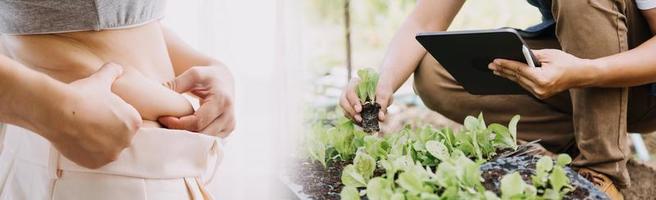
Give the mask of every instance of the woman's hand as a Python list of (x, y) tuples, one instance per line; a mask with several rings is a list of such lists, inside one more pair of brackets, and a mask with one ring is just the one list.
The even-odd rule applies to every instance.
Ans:
[[(70, 83), (67, 98), (63, 100), (62, 105), (52, 105), (57, 107), (55, 112), (41, 112), (42, 117), (34, 118), (36, 131), (45, 136), (65, 157), (82, 166), (90, 168), (98, 168), (118, 158), (122, 150), (130, 145), (132, 139), (142, 122), (140, 115), (136, 110), (111, 91), (112, 84), (122, 73), (122, 68), (115, 64), (106, 64), (90, 77)], [(52, 101), (47, 103), (56, 104)]]
[[(346, 87), (340, 98), (340, 105), (344, 111), (344, 116), (356, 122), (360, 123), (362, 120), (360, 113), (362, 110), (362, 106), (359, 98), (356, 93), (356, 88), (360, 81), (359, 77), (353, 77), (349, 82)], [(381, 107), (378, 117), (379, 121), (384, 121), (387, 113), (387, 109), (393, 100), (393, 93), (391, 88), (384, 85), (379, 80), (376, 90), (376, 101)]]
[(158, 121), (168, 128), (185, 130), (204, 133), (204, 134), (223, 137), (227, 137), (235, 128), (234, 104), (234, 87), (232, 75), (225, 66), (197, 66), (191, 68), (183, 73), (167, 84), (170, 88), (179, 93), (189, 92), (200, 98), (200, 106), (196, 112), (192, 115), (180, 117), (160, 117)]
[(488, 67), (493, 70), (494, 74), (511, 80), (516, 82), (540, 99), (544, 99), (566, 90), (583, 86), (591, 79), (594, 78), (592, 67), (589, 60), (576, 57), (560, 50), (549, 49), (543, 50), (534, 50), (533, 53), (541, 64), (541, 67), (529, 67), (527, 64), (515, 61), (503, 59), (495, 59)]

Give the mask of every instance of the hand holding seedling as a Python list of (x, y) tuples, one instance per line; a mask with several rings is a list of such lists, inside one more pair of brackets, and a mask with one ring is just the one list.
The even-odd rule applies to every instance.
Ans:
[(340, 100), (340, 105), (345, 112), (345, 116), (355, 121), (362, 126), (365, 132), (379, 132), (378, 121), (384, 121), (387, 108), (391, 102), (392, 97), (391, 93), (384, 89), (379, 89), (378, 81), (379, 77), (378, 73), (371, 69), (362, 69), (358, 71), (358, 77), (352, 79), (349, 83)]
[(212, 66), (197, 66), (189, 69), (167, 84), (172, 89), (179, 93), (189, 92), (194, 95), (200, 98), (200, 106), (194, 114), (181, 117), (174, 117), (168, 116), (159, 118), (158, 121), (168, 128), (185, 130), (204, 133), (204, 134), (223, 137), (227, 137), (234, 129), (235, 125), (234, 112), (234, 88), (232, 76), (226, 76), (229, 72), (218, 67)]
[(493, 70), (494, 74), (511, 80), (516, 82), (540, 99), (544, 99), (566, 90), (582, 86), (587, 79), (591, 79), (590, 75), (595, 73), (590, 73), (589, 60), (579, 58), (560, 50), (550, 49), (544, 50), (533, 50), (534, 54), (541, 64), (541, 67), (529, 67), (527, 64), (515, 61), (503, 59), (495, 59), (488, 67)]

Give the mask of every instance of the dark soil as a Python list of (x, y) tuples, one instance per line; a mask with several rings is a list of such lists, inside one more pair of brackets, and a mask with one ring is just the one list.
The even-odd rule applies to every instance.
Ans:
[[(349, 161), (345, 161), (337, 160), (331, 163), (327, 163), (328, 167), (324, 168), (320, 163), (307, 160), (300, 163), (296, 168), (296, 171), (291, 174), (293, 174), (293, 182), (303, 187), (301, 192), (311, 197), (315, 200), (336, 200), (340, 199), (340, 193), (344, 185), (341, 182), (341, 173), (344, 167), (352, 163)], [(381, 176), (386, 172), (382, 169), (376, 169), (374, 172), (374, 177)], [(361, 199), (366, 200), (366, 196)]]
[(361, 117), (362, 115), (362, 123), (360, 124), (365, 132), (370, 133), (376, 132), (380, 131), (379, 124), (378, 114), (381, 108), (379, 104), (372, 101), (366, 101), (362, 106)]
[(300, 163), (296, 168), (296, 172), (292, 181), (302, 186), (302, 192), (310, 196), (316, 200), (328, 200), (339, 199), (341, 190), (343, 186), (341, 182), (341, 173), (344, 167), (348, 165), (351, 161), (346, 162), (346, 161), (337, 160), (331, 163), (327, 163), (328, 168), (324, 168), (320, 163), (307, 160)]
[[(481, 166), (482, 176), (484, 180), (483, 184), (486, 189), (494, 192), (498, 195), (500, 195), (500, 180), (504, 175), (518, 170), (524, 181), (530, 184), (531, 182), (530, 176), (535, 174), (535, 164), (539, 158), (530, 155), (528, 156), (510, 157), (497, 159), (486, 163)], [(570, 184), (576, 189), (568, 194), (563, 199), (609, 199), (604, 193), (596, 189), (596, 187), (590, 182), (581, 176), (572, 169), (566, 166), (565, 170), (570, 180)]]

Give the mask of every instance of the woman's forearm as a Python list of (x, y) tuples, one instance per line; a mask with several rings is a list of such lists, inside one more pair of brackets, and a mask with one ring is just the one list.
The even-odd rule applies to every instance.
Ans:
[(594, 76), (586, 76), (591, 80), (583, 81), (586, 84), (579, 87), (631, 87), (656, 82), (656, 38), (652, 38), (638, 47), (622, 53), (596, 59), (590, 60), (588, 72), (594, 74)]
[(34, 71), (0, 54), (0, 122), (14, 124), (40, 133), (38, 122), (48, 119), (52, 113), (57, 113), (64, 103), (68, 101), (67, 85), (38, 72)]
[(388, 48), (388, 51), (380, 70), (381, 75), (379, 83), (379, 88), (385, 88), (395, 91), (402, 85), (415, 70), (421, 60), (426, 53), (426, 51), (415, 39), (416, 34), (423, 32), (445, 31), (448, 27), (464, 2), (463, 0), (419, 0), (415, 9), (405, 21), (404, 21), (399, 30), (393, 38)]

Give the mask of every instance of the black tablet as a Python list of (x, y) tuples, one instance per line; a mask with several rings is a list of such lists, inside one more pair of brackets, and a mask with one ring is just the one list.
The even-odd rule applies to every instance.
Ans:
[(510, 80), (494, 75), (492, 71), (488, 69), (488, 64), (492, 62), (495, 58), (503, 58), (522, 62), (534, 67), (539, 67), (539, 64), (517, 32), (513, 29), (509, 28), (502, 29), (467, 31), (457, 31), (422, 33), (418, 34), (416, 38), (425, 48), (469, 93), (479, 95), (530, 94), (516, 83)]

